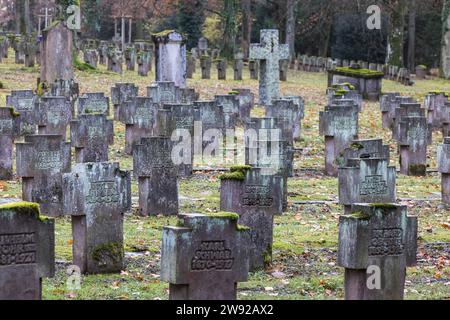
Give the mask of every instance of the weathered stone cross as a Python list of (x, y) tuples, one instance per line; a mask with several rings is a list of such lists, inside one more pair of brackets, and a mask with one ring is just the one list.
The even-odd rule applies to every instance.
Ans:
[(260, 87), (259, 91), (260, 95), (260, 104), (265, 105), (269, 105), (273, 99), (279, 98), (279, 89), (280, 73), (279, 62), (280, 60), (289, 59), (289, 46), (286, 44), (279, 44), (279, 30), (271, 29), (260, 30), (261, 38), (261, 44), (251, 44), (250, 49), (250, 59), (260, 60)]

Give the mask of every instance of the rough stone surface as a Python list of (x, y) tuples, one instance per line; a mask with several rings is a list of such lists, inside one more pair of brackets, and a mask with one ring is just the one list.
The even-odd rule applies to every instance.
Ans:
[(61, 135), (30, 135), (25, 137), (24, 143), (16, 143), (16, 159), (17, 175), (22, 178), (22, 198), (26, 201), (39, 203), (42, 214), (47, 216), (56, 217), (61, 216), (63, 212), (62, 199), (62, 174), (70, 171), (71, 165), (71, 156), (70, 143), (64, 142)]
[(249, 268), (249, 257), (250, 235), (248, 230), (242, 230), (238, 227), (236, 218), (229, 214), (210, 216), (199, 214), (184, 214), (180, 216), (180, 227), (165, 227), (163, 231), (162, 242), (161, 269), (161, 280), (169, 282), (169, 299), (174, 300), (235, 300), (237, 296), (237, 283), (247, 281)]
[[(345, 299), (350, 300), (403, 300), (404, 290), (406, 267), (416, 265), (417, 237), (417, 218), (408, 216), (406, 206), (399, 206), (391, 204), (370, 205), (358, 204), (353, 206), (350, 215), (340, 216), (339, 229), (339, 244), (337, 264), (345, 269)], [(374, 274), (368, 270), (372, 266), (379, 267), (382, 286), (378, 289), (370, 289), (367, 285), (370, 276)]]
[(279, 44), (279, 30), (261, 30), (261, 44), (251, 44), (250, 49), (250, 59), (256, 60), (260, 60), (260, 105), (269, 105), (273, 99), (279, 98), (279, 88), (280, 74), (279, 61), (285, 59), (289, 59), (289, 46), (285, 44)]
[(174, 215), (178, 214), (178, 192), (177, 169), (173, 162), (171, 152), (172, 152), (173, 144), (170, 138), (157, 137), (151, 138), (143, 138), (140, 143), (136, 145), (133, 156), (134, 174), (138, 180), (139, 184), (139, 215), (144, 216), (169, 215)]
[(63, 182), (64, 206), (64, 214), (72, 216), (73, 248), (73, 263), (79, 267), (82, 273), (94, 274), (105, 273), (116, 273), (122, 271), (124, 254), (123, 243), (123, 214), (131, 208), (131, 177), (128, 171), (120, 171), (118, 163), (103, 163), (76, 164), (71, 173), (65, 174)]
[(42, 288), (41, 279), (45, 277), (53, 277), (54, 273), (55, 255), (54, 220), (50, 219), (41, 219), (39, 216), (39, 210), (37, 205), (31, 203), (21, 202), (15, 199), (0, 199), (0, 235), (1, 255), (0, 272), (0, 300), (38, 300), (42, 298)]
[(283, 210), (283, 180), (280, 176), (265, 175), (261, 174), (261, 169), (253, 168), (245, 172), (245, 180), (221, 179), (220, 208), (222, 211), (235, 212), (239, 214), (239, 223), (250, 228), (252, 246), (249, 254), (250, 264), (250, 270), (257, 270), (265, 267), (272, 262), (273, 226), (274, 215), (281, 214)]

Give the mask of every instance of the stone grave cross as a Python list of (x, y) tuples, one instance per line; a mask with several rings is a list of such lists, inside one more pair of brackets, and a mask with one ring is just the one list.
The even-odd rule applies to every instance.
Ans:
[(260, 31), (261, 37), (261, 44), (251, 44), (250, 49), (250, 59), (260, 60), (260, 103), (263, 105), (269, 105), (273, 99), (279, 98), (279, 84), (280, 80), (279, 61), (285, 59), (289, 59), (289, 46), (286, 44), (279, 44), (279, 30), (266, 29)]

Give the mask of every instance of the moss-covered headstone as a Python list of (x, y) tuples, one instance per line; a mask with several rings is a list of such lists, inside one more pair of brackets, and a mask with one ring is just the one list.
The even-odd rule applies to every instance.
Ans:
[(364, 158), (354, 159), (356, 158), (347, 160), (347, 164), (339, 168), (339, 203), (345, 207), (346, 212), (350, 211), (352, 205), (358, 203), (396, 203), (396, 167), (389, 167), (389, 160), (381, 158)]
[(400, 122), (398, 137), (398, 141), (400, 156), (400, 172), (405, 175), (418, 176), (425, 176), (427, 167), (427, 152), (429, 137), (429, 131), (426, 117), (403, 117)]
[(72, 120), (72, 104), (65, 97), (57, 96), (48, 96), (44, 97), (41, 97), (37, 105), (37, 113), (36, 115), (38, 127), (38, 134), (54, 134), (62, 136), (64, 140), (66, 137), (67, 128)]
[(129, 172), (119, 170), (119, 163), (102, 163), (76, 164), (71, 173), (64, 174), (63, 188), (64, 192), (64, 214), (72, 216), (73, 248), (73, 263), (79, 267), (83, 273), (95, 274), (102, 273), (113, 273), (120, 272), (123, 268), (124, 251), (123, 246), (123, 214), (131, 208), (131, 177)]
[(239, 223), (250, 228), (252, 246), (249, 254), (250, 266), (250, 270), (255, 270), (262, 269), (272, 262), (273, 226), (274, 215), (281, 214), (283, 210), (283, 179), (279, 176), (262, 174), (260, 168), (240, 167), (232, 167), (231, 172), (221, 176), (220, 200), (220, 209), (223, 211), (235, 212), (239, 214)]
[(40, 217), (39, 209), (39, 205), (34, 203), (23, 202), (13, 199), (0, 199), (0, 300), (37, 300), (41, 299), (42, 291), (42, 277), (54, 277), (55, 254), (54, 221), (51, 219), (44, 219)]
[(97, 93), (86, 93), (78, 99), (78, 104), (77, 113), (78, 115), (89, 114), (103, 114), (109, 117), (110, 111), (110, 106), (109, 104), (110, 98), (105, 96), (103, 92), (99, 92)]
[(161, 280), (169, 282), (169, 299), (174, 300), (235, 300), (237, 296), (237, 283), (247, 281), (249, 268), (250, 238), (249, 230), (238, 226), (237, 222), (239, 215), (231, 213), (219, 213), (210, 215), (198, 214), (180, 214), (180, 225), (175, 227), (165, 227), (163, 231), (161, 261)]
[(36, 107), (37, 97), (35, 93), (31, 90), (13, 90), (10, 95), (6, 97), (6, 103), (7, 107), (12, 107), (16, 113), (21, 115), (17, 118), (19, 129), (18, 134), (21, 136), (33, 134), (37, 133), (36, 112)]
[(417, 218), (408, 216), (406, 206), (400, 206), (392, 204), (357, 204), (352, 207), (350, 214), (339, 217), (339, 244), (337, 264), (345, 269), (345, 281), (344, 288), (346, 300), (402, 300), (404, 295), (404, 289), (406, 273), (406, 267), (416, 265), (417, 237)]

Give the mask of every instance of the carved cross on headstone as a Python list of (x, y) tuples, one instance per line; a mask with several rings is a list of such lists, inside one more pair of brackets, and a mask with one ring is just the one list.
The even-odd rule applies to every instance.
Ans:
[(14, 112), (13, 108), (0, 108), (0, 175), (0, 180), (11, 180), (13, 177), (13, 153), (14, 139), (18, 132), (18, 119), (20, 116), (19, 114)]
[[(232, 175), (227, 174), (221, 175), (220, 202), (220, 208), (222, 211), (235, 212), (239, 214), (239, 223), (240, 223), (250, 228), (252, 247), (249, 254), (250, 264), (250, 270), (256, 270), (266, 267), (272, 260), (273, 226), (274, 215), (281, 214), (283, 210), (283, 201), (282, 197), (283, 189), (283, 179), (279, 176), (261, 174), (261, 169), (257, 168), (253, 168), (231, 167)], [(244, 180), (236, 179), (236, 172), (242, 173)]]
[(345, 268), (345, 299), (350, 300), (403, 300), (406, 271), (406, 267), (416, 265), (417, 237), (417, 217), (411, 217), (407, 215), (407, 207), (391, 204), (357, 204), (352, 207), (350, 214), (340, 217), (339, 226), (339, 236), (338, 265)]
[(63, 185), (64, 203), (64, 213), (72, 216), (73, 244), (73, 263), (81, 268), (81, 272), (90, 274), (120, 272), (123, 267), (124, 250), (123, 245), (123, 214), (131, 208), (131, 177), (128, 171), (120, 171), (118, 163), (102, 163), (76, 164), (72, 172), (64, 175)]
[(22, 198), (26, 201), (39, 203), (41, 211), (44, 215), (55, 217), (61, 216), (63, 211), (62, 204), (62, 174), (70, 171), (71, 165), (71, 152), (70, 143), (64, 141), (60, 135), (31, 135), (25, 137), (24, 143), (16, 143), (17, 159), (17, 175), (22, 178)]
[(96, 162), (108, 162), (108, 147), (114, 143), (114, 136), (113, 121), (107, 119), (106, 115), (102, 114), (84, 114), (79, 116), (76, 120), (71, 121), (71, 141), (72, 145), (75, 149), (75, 159), (77, 163)]
[(0, 256), (0, 300), (37, 300), (41, 299), (42, 287), (42, 277), (54, 277), (55, 254), (54, 219), (45, 219), (39, 216), (39, 206), (34, 203), (23, 202), (13, 199), (0, 199), (0, 245), (1, 249)]
[(279, 61), (285, 59), (289, 59), (289, 46), (286, 44), (279, 44), (279, 30), (266, 30), (260, 30), (261, 38), (261, 44), (251, 44), (250, 49), (250, 59), (260, 60), (260, 84), (259, 88), (260, 94), (260, 103), (263, 105), (269, 105), (273, 99), (279, 98), (279, 84), (280, 80)]
[(178, 192), (177, 169), (173, 163), (172, 156), (172, 150), (173, 144), (170, 138), (159, 137), (143, 138), (140, 143), (135, 146), (133, 157), (134, 176), (138, 179), (139, 193), (139, 214), (143, 216), (155, 215), (174, 215), (178, 214)]
[(237, 283), (247, 281), (249, 268), (250, 235), (248, 230), (237, 226), (238, 215), (230, 213), (220, 213), (215, 215), (191, 214), (180, 215), (181, 226), (175, 227), (165, 227), (163, 231), (161, 265), (161, 279), (170, 283), (169, 292), (169, 299), (174, 300), (235, 300), (237, 296)]

